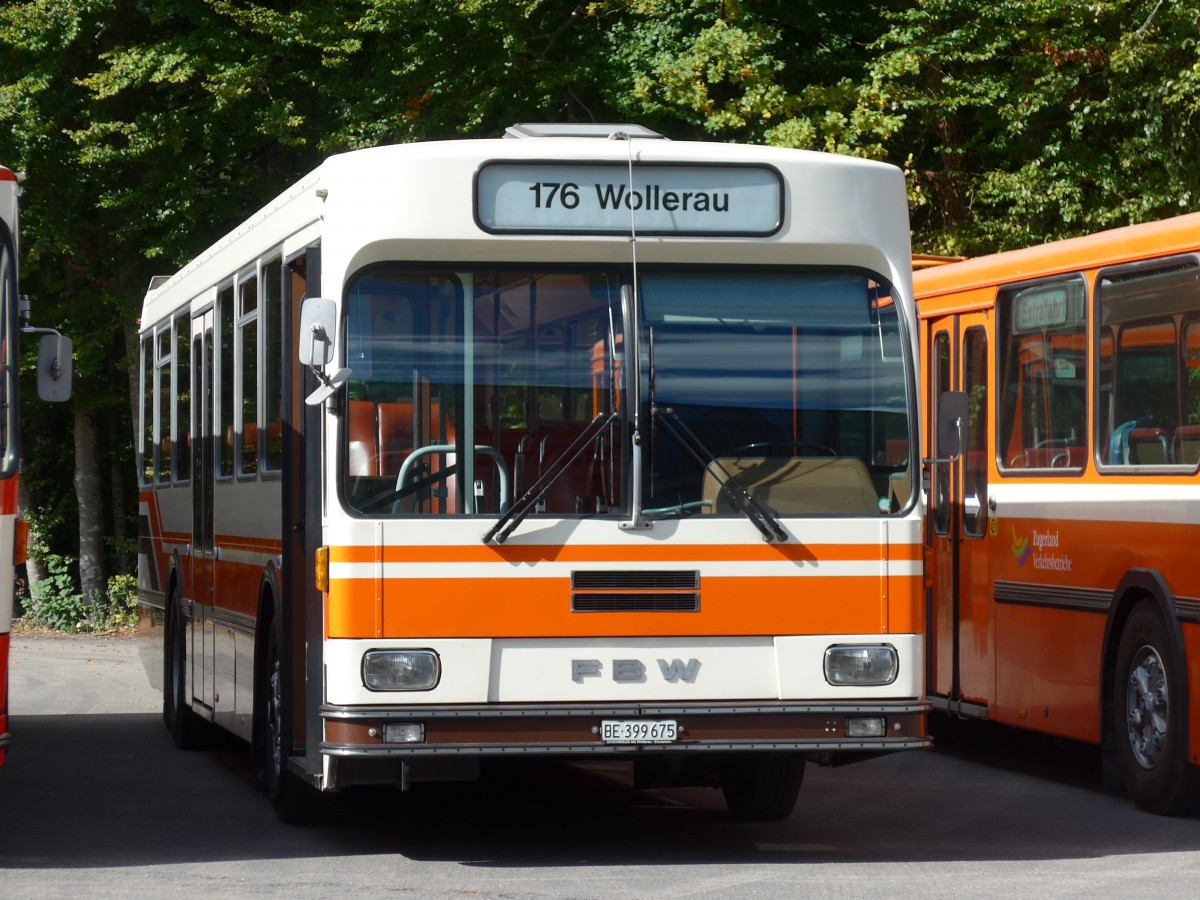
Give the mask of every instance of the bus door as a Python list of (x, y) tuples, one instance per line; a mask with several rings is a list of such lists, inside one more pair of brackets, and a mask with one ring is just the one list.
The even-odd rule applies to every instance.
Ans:
[(301, 306), (310, 293), (309, 285), (320, 285), (320, 247), (313, 245), (286, 262), (283, 283), (284, 309), (284, 366), (282, 400), (285, 417), (282, 453), (283, 493), (282, 593), (277, 622), (281, 649), (280, 670), (284, 700), (281, 751), (284, 757), (303, 756), (306, 771), (317, 774), (322, 768), (320, 749), (324, 726), (317, 710), (321, 696), (308, 690), (308, 686), (322, 684), (323, 660), (320, 650), (324, 636), (323, 595), (316, 585), (313, 562), (322, 543), (321, 514), (321, 479), (312, 475), (321, 457), (321, 428), (322, 406), (309, 406), (303, 401), (318, 385), (309, 367), (300, 365), (297, 350), (301, 339)]
[(927, 632), (929, 666), (928, 683), (935, 707), (967, 715), (987, 717), (987, 703), (994, 690), (994, 633), (986, 540), (989, 526), (987, 423), (990, 406), (987, 318), (981, 313), (954, 314), (931, 321), (927, 346), (929, 381), (928, 447), (935, 448), (940, 398), (946, 390), (964, 391), (966, 398), (966, 420), (960, 429), (962, 454), (953, 461), (932, 463), (927, 534), (927, 583), (931, 602)]
[(213, 655), (213, 607), (215, 599), (214, 487), (216, 447), (214, 417), (215, 394), (214, 385), (215, 354), (214, 311), (210, 309), (192, 319), (192, 393), (195, 405), (192, 420), (196, 432), (191, 443), (192, 461), (192, 540), (191, 544), (192, 600), (191, 638), (187, 655), (192, 670), (192, 694), (211, 709), (213, 705), (212, 665), (208, 663)]

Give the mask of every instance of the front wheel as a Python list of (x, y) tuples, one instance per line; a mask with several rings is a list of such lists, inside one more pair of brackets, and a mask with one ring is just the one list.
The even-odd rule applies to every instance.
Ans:
[(1114, 722), (1117, 756), (1127, 792), (1140, 809), (1157, 814), (1174, 815), (1190, 812), (1200, 803), (1200, 770), (1188, 763), (1187, 735), (1184, 731), (1186, 685), (1177, 679), (1166, 626), (1152, 605), (1143, 602), (1133, 610), (1122, 634), (1118, 649), (1114, 688)]
[(805, 758), (796, 754), (773, 754), (748, 754), (722, 762), (719, 769), (722, 790), (730, 813), (735, 819), (772, 821), (786, 819), (793, 810), (802, 784), (805, 766)]
[(282, 674), (282, 645), (277, 618), (268, 623), (265, 664), (262, 668), (262, 679), (257, 687), (265, 698), (259, 720), (262, 774), (262, 780), (279, 820), (291, 824), (303, 824), (313, 822), (321, 812), (321, 794), (287, 769), (286, 712), (286, 696)]

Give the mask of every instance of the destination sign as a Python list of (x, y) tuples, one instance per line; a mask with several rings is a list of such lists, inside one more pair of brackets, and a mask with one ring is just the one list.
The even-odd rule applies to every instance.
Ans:
[(1080, 285), (1075, 282), (1042, 286), (1027, 289), (1015, 297), (1015, 310), (1014, 333), (1023, 333), (1067, 325), (1077, 325), (1082, 323), (1082, 298)]
[(780, 173), (767, 166), (730, 166), (635, 164), (631, 176), (627, 165), (600, 163), (564, 164), (549, 162), (498, 162), (484, 165), (476, 175), (475, 214), (482, 229), (496, 233), (553, 233), (630, 234), (631, 228), (642, 234), (767, 236), (774, 233), (782, 226), (783, 194)]

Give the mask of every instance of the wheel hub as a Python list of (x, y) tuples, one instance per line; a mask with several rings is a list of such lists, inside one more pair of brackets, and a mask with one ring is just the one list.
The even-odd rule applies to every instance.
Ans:
[(1134, 655), (1126, 690), (1126, 712), (1128, 736), (1131, 750), (1139, 765), (1146, 769), (1152, 769), (1161, 761), (1169, 720), (1169, 704), (1165, 672), (1161, 658), (1153, 647), (1144, 646)]

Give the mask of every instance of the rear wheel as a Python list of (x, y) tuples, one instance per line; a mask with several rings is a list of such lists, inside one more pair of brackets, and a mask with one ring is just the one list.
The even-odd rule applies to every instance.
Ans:
[(793, 810), (802, 784), (806, 759), (796, 754), (750, 754), (724, 761), (720, 766), (720, 777), (722, 789), (728, 808), (733, 817), (742, 820), (780, 820), (789, 816)]
[(177, 589), (173, 588), (169, 597), (166, 621), (164, 648), (163, 718), (176, 746), (181, 749), (194, 749), (201, 746), (203, 723), (191, 708), (187, 677), (187, 631), (179, 606)]
[(1114, 725), (1117, 757), (1127, 791), (1138, 807), (1149, 812), (1171, 815), (1191, 812), (1200, 801), (1200, 770), (1188, 763), (1185, 724), (1186, 685), (1176, 678), (1176, 665), (1171, 656), (1167, 629), (1161, 617), (1150, 603), (1142, 603), (1133, 610), (1122, 634), (1118, 649), (1114, 688)]

